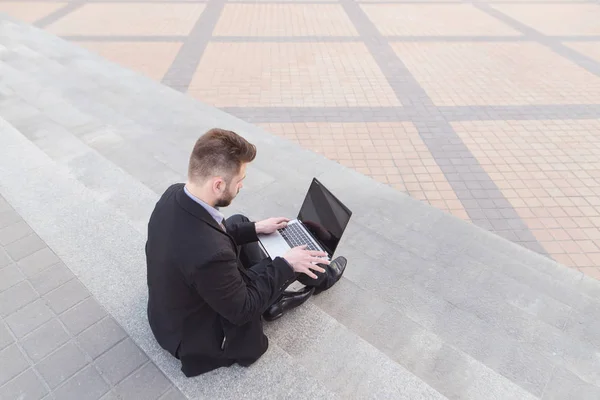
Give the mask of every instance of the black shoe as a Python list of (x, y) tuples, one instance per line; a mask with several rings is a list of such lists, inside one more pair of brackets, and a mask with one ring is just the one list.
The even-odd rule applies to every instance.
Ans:
[(314, 288), (305, 287), (305, 288), (297, 292), (284, 292), (282, 296), (263, 313), (263, 316), (266, 321), (273, 321), (281, 317), (286, 312), (306, 302), (314, 292)]
[(347, 264), (347, 260), (344, 256), (340, 256), (331, 261), (330, 265), (322, 265), (326, 270), (327, 278), (324, 283), (322, 287), (317, 287), (314, 294), (317, 295), (323, 291), (328, 289), (334, 285), (342, 276), (345, 270)]

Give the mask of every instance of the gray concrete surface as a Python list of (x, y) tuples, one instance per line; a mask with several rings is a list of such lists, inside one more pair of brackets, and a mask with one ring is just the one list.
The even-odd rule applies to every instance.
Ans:
[(185, 399), (182, 394), (131, 339), (122, 328), (102, 307), (73, 273), (19, 215), (4, 198), (0, 195), (0, 367), (0, 399), (6, 400), (43, 399), (107, 399), (111, 398), (134, 399)]
[[(90, 385), (112, 385), (124, 372), (108, 370), (120, 352), (118, 347), (99, 356), (104, 338), (114, 345), (118, 339), (109, 334), (117, 323), (124, 329), (122, 346), (139, 346), (152, 361), (140, 370), (137, 381), (122, 381), (120, 386), (136, 395), (127, 398), (145, 398), (146, 380), (155, 364), (187, 398), (240, 398), (441, 399), (551, 399), (600, 398), (600, 283), (488, 232), (453, 217), (215, 109), (119, 67), (44, 32), (0, 18), (0, 192), (38, 236), (0, 253), (0, 260), (9, 265), (12, 255), (47, 243), (18, 269), (29, 278), (56, 267), (56, 278), (71, 271), (79, 279), (64, 289), (66, 298), (39, 294), (50, 302), (40, 303), (33, 292), (24, 293), (34, 315), (44, 303), (47, 322), (58, 312), (68, 313), (69, 297), (89, 292), (111, 317), (92, 334), (84, 335), (79, 350), (99, 360), (79, 372)], [(156, 345), (145, 317), (146, 294), (144, 252), (146, 221), (159, 195), (169, 184), (184, 180), (189, 149), (200, 134), (213, 126), (234, 129), (256, 144), (260, 154), (249, 170), (246, 186), (228, 213), (243, 212), (253, 218), (296, 214), (312, 176), (317, 176), (355, 212), (339, 252), (351, 260), (344, 278), (331, 290), (310, 300), (308, 304), (266, 327), (271, 345), (266, 355), (251, 368), (226, 368), (189, 380), (181, 374), (178, 363)], [(9, 345), (10, 371), (27, 368)], [(13, 213), (1, 216), (19, 232), (28, 229)], [(33, 327), (29, 317), (19, 324), (13, 323), (15, 337)], [(0, 300), (2, 315), (17, 311), (12, 302)], [(18, 379), (25, 382), (40, 376), (24, 373)], [(62, 329), (81, 329), (82, 322), (73, 322)]]

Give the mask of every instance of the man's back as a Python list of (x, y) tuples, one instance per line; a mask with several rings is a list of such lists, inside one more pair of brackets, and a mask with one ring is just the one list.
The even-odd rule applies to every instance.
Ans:
[(236, 244), (232, 236), (226, 233), (212, 218), (209, 213), (184, 193), (183, 184), (176, 184), (167, 189), (157, 204), (150, 219), (146, 247), (148, 289), (149, 287), (148, 317), (151, 328), (159, 344), (173, 355), (181, 359), (183, 372), (189, 377), (223, 366), (228, 366), (234, 363), (251, 364), (265, 352), (268, 346), (267, 339), (263, 332), (261, 313), (276, 292), (275, 286), (290, 278), (289, 267), (270, 267), (273, 271), (285, 270), (286, 274), (278, 273), (270, 280), (250, 281), (238, 259)]

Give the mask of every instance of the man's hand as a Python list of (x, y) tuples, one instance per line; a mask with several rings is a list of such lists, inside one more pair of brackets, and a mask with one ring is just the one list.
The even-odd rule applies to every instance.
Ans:
[(276, 218), (270, 218), (262, 221), (256, 222), (255, 226), (257, 234), (271, 234), (275, 232), (279, 229), (285, 228), (290, 220), (287, 218), (281, 217)]
[(304, 273), (314, 279), (318, 278), (312, 271), (324, 273), (325, 269), (315, 264), (318, 263), (327, 265), (331, 262), (325, 258), (321, 258), (328, 255), (324, 252), (307, 250), (307, 245), (291, 248), (283, 257), (292, 267), (295, 273)]

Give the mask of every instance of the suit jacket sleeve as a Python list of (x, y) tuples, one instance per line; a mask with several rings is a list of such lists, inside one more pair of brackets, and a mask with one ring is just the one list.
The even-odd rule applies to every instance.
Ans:
[(235, 253), (228, 249), (216, 253), (205, 263), (195, 269), (193, 280), (194, 287), (202, 298), (208, 303), (210, 307), (233, 324), (242, 325), (251, 320), (260, 316), (264, 311), (283, 291), (289, 282), (295, 279), (295, 274), (293, 270), (285, 260), (278, 258), (268, 264), (255, 279), (247, 283), (243, 279), (237, 266), (237, 258)]
[(239, 223), (230, 225), (232, 226), (227, 226), (227, 233), (232, 236), (236, 243), (236, 244), (241, 245), (258, 241), (255, 224), (254, 222), (243, 222)]

